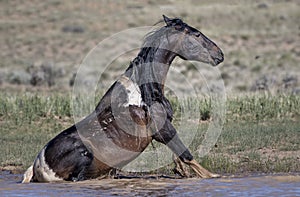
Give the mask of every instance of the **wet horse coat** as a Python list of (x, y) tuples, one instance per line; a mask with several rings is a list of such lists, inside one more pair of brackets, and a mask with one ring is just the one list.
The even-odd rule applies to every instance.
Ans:
[(166, 145), (179, 157), (181, 161), (188, 165), (201, 177), (206, 178), (219, 176), (208, 171), (199, 165), (177, 135), (176, 129), (172, 125), (173, 112), (169, 101), (164, 95), (164, 84), (169, 67), (176, 56), (189, 60), (194, 60), (212, 64), (214, 66), (223, 61), (223, 53), (215, 44), (199, 31), (176, 18), (172, 19), (164, 16), (165, 26), (149, 34), (146, 38), (139, 54), (131, 63), (123, 75), (111, 86), (96, 107), (94, 112), (78, 123), (65, 130), (55, 137), (41, 150), (31, 167), (25, 173), (23, 182), (46, 182), (63, 180), (76, 181), (99, 177), (108, 173), (111, 169), (123, 167), (137, 157), (150, 144), (153, 139)]

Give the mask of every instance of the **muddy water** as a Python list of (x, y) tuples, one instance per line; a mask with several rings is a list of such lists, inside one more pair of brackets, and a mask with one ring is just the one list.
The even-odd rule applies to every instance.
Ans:
[(300, 196), (300, 175), (286, 176), (262, 176), (238, 178), (233, 178), (207, 179), (203, 180), (199, 179), (184, 179), (158, 178), (151, 178), (143, 179), (139, 178), (129, 179), (110, 179), (87, 181), (76, 183), (40, 183), (20, 184), (21, 175), (14, 175), (7, 172), (0, 172), (0, 196), (57, 196), (114, 196), (118, 195), (131, 196), (211, 196)]

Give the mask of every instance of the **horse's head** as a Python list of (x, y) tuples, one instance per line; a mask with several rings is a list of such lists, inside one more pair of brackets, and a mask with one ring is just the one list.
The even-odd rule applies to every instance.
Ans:
[(223, 53), (219, 47), (212, 41), (203, 34), (198, 30), (192, 27), (185, 23), (180, 19), (177, 18), (171, 19), (163, 15), (167, 28), (172, 28), (175, 36), (170, 36), (170, 41), (176, 43), (175, 51), (181, 58), (189, 60), (193, 60), (212, 64), (210, 65), (216, 66), (224, 60)]

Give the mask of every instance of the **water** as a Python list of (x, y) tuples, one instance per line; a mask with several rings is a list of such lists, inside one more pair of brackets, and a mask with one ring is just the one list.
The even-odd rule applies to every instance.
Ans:
[(270, 176), (260, 176), (237, 178), (201, 179), (191, 178), (193, 179), (184, 179), (158, 178), (111, 179), (95, 180), (72, 183), (65, 182), (63, 183), (39, 183), (21, 184), (20, 181), (23, 175), (16, 175), (5, 172), (0, 172), (0, 197), (9, 196), (66, 196), (114, 196), (118, 195), (131, 196), (213, 196), (300, 196), (300, 175)]

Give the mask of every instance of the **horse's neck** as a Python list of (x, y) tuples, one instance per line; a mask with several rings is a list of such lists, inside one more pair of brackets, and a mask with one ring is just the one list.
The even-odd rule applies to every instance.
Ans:
[(163, 93), (164, 89), (164, 85), (167, 73), (168, 73), (169, 67), (176, 55), (176, 54), (168, 50), (156, 48), (147, 47), (142, 49), (138, 55), (131, 63), (128, 69), (126, 70), (125, 75), (129, 78), (140, 87), (143, 99), (145, 103), (150, 104), (154, 101), (158, 101), (164, 99)]
[[(150, 106), (155, 102), (160, 102), (165, 107), (167, 114), (168, 119), (172, 119), (172, 114), (173, 114), (171, 106), (168, 100), (164, 96), (164, 81), (166, 77), (169, 67), (176, 55), (169, 51), (165, 50), (161, 50), (149, 51), (155, 49), (147, 48), (143, 48), (139, 54), (131, 63), (129, 67), (125, 72), (124, 75), (139, 86), (141, 93), (142, 98), (145, 103)], [(114, 83), (101, 100), (98, 104), (96, 108), (96, 113), (99, 114), (109, 107), (112, 101), (111, 95), (112, 91), (117, 83)], [(150, 54), (145, 52), (155, 52)]]
[(176, 54), (168, 50), (156, 48), (147, 47), (143, 48), (142, 48), (138, 55), (131, 63), (128, 69), (126, 70), (125, 75), (140, 86), (141, 85), (145, 83), (149, 83), (153, 82), (158, 83), (162, 85), (164, 85), (165, 79), (169, 69), (169, 67), (171, 64), (176, 55)]

